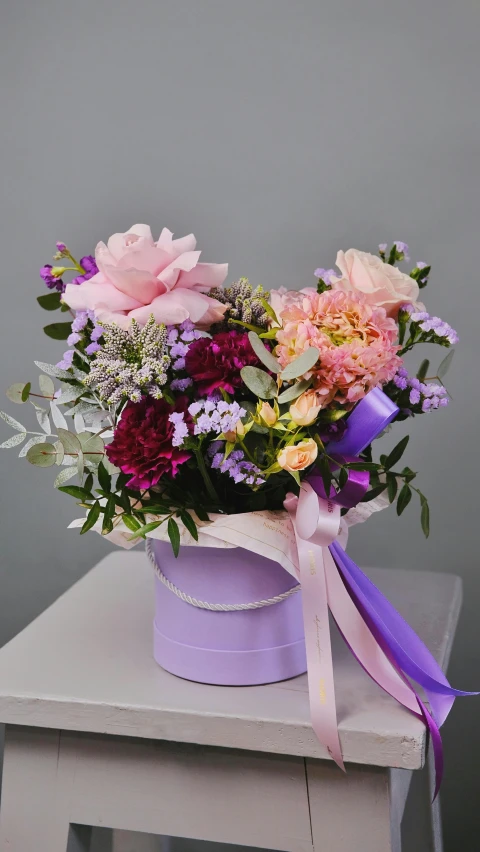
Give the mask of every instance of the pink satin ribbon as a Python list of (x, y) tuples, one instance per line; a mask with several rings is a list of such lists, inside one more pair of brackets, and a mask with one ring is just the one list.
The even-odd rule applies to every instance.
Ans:
[(414, 689), (392, 664), (378, 643), (348, 594), (335, 562), (328, 548), (339, 535), (341, 515), (339, 506), (319, 496), (308, 482), (303, 482), (298, 497), (288, 494), (284, 505), (290, 515), (295, 532), (299, 561), (299, 577), (301, 581), (307, 657), (309, 695), (312, 726), (318, 738), (341, 769), (345, 770), (338, 731), (329, 618), (329, 609), (351, 651), (374, 681), (409, 710), (420, 716), (421, 710)]

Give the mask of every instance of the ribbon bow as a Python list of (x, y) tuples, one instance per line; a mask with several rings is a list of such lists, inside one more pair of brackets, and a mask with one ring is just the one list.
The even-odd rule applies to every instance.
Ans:
[[(329, 620), (329, 609), (345, 641), (355, 657), (375, 682), (410, 711), (423, 720), (430, 733), (434, 752), (436, 775), (435, 799), (440, 786), (443, 772), (443, 751), (439, 728), (447, 717), (456, 696), (475, 694), (453, 689), (429, 650), (375, 585), (347, 555), (342, 546), (341, 506), (354, 507), (368, 489), (369, 473), (350, 471), (348, 481), (339, 494), (326, 494), (320, 477), (314, 474), (302, 483), (299, 496), (288, 494), (284, 504), (292, 520), (298, 549), (299, 577), (301, 583), (307, 655), (310, 706), (313, 729), (336, 763), (345, 770), (338, 733)], [(346, 460), (354, 459), (395, 418), (398, 409), (381, 390), (375, 389), (362, 400), (350, 415), (348, 432), (335, 446), (336, 458)], [(424, 689), (431, 709), (427, 708), (409, 679), (413, 680)]]

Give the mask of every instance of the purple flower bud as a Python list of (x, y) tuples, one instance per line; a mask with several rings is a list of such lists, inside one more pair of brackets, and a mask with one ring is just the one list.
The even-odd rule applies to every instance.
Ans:
[(92, 342), (87, 346), (85, 350), (86, 354), (91, 355), (100, 350), (101, 346), (97, 343), (96, 342)]
[(69, 346), (73, 346), (81, 340), (81, 336), (80, 334), (76, 332), (72, 332), (67, 339), (67, 342)]
[(386, 252), (387, 248), (387, 243), (382, 243), (378, 245), (379, 251), (384, 254)]
[(91, 341), (96, 342), (97, 342), (104, 332), (104, 330), (102, 326), (95, 326), (91, 333), (90, 338), (91, 336)]
[(68, 250), (65, 243), (61, 242), (56, 242), (56, 246), (57, 250), (61, 253), (67, 252)]
[(396, 247), (397, 252), (404, 255), (404, 259), (408, 261), (409, 259), (408, 255), (409, 249), (408, 245), (405, 242), (401, 241), (394, 241), (395, 249)]
[(426, 268), (428, 264), (422, 261), (416, 263), (416, 268), (421, 269), (422, 269)]

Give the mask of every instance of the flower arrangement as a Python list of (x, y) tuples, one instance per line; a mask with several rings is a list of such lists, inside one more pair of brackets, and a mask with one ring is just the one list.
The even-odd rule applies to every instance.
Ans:
[[(450, 403), (444, 380), (458, 337), (448, 323), (427, 313), (419, 295), (429, 282), (430, 266), (419, 261), (408, 274), (398, 266), (408, 260), (408, 246), (402, 241), (380, 245), (378, 256), (351, 249), (337, 254), (336, 269), (317, 268), (315, 286), (297, 290), (254, 288), (245, 277), (223, 289), (228, 266), (201, 262), (193, 234), (176, 240), (167, 228), (155, 242), (147, 225), (136, 225), (77, 261), (64, 243), (57, 243), (56, 266), (44, 265), (40, 274), (50, 292), (37, 297), (41, 308), (68, 314), (68, 319), (45, 326), (48, 337), (67, 341), (68, 348), (56, 365), (35, 361), (41, 372), (36, 389), (30, 382), (13, 384), (6, 393), (13, 403), (33, 405), (40, 430), (30, 431), (7, 413), (0, 415), (15, 432), (0, 447), (22, 446), (19, 454), (38, 467), (59, 466), (54, 486), (76, 500), (85, 513), (72, 524), (83, 534), (92, 528), (126, 548), (143, 539), (169, 540), (177, 557), (182, 543), (246, 548), (286, 568), (300, 583), (269, 600), (217, 607), (223, 610), (264, 607), (286, 599), (302, 587), (304, 640), (279, 646), (279, 653), (295, 653), (294, 674), (305, 670), (305, 644), (313, 729), (334, 759), (343, 766), (336, 722), (328, 608), (358, 660), (379, 685), (422, 719), (431, 732), (439, 786), (442, 770), (440, 728), (459, 692), (453, 689), (426, 647), (342, 548), (348, 526), (395, 502), (400, 516), (415, 494), (420, 502), (422, 532), (429, 534), (429, 502), (416, 485), (417, 472), (399, 463), (410, 439), (406, 435), (385, 455), (374, 458), (373, 441), (391, 424), (438, 410)], [(411, 375), (404, 357), (424, 342), (451, 349), (434, 371), (426, 358)], [(185, 675), (178, 668), (179, 643), (175, 641), (177, 661), (169, 670), (194, 679), (200, 652), (208, 658), (209, 650), (197, 648)], [(168, 589), (193, 606), (212, 607), (182, 593), (166, 578)], [(427, 708), (411, 681), (422, 685), (432, 708)], [(227, 682), (265, 683), (263, 671), (248, 680)]]
[[(380, 388), (398, 407), (397, 421), (442, 408), (450, 402), (443, 380), (453, 349), (433, 374), (425, 360), (413, 377), (406, 372), (403, 357), (421, 342), (450, 347), (458, 338), (449, 324), (427, 314), (418, 297), (429, 281), (430, 266), (419, 262), (408, 275), (396, 265), (408, 259), (406, 243), (380, 244), (378, 256), (351, 249), (337, 255), (338, 270), (318, 268), (316, 286), (296, 290), (254, 288), (245, 278), (223, 289), (227, 264), (200, 263), (194, 235), (175, 240), (166, 228), (155, 243), (147, 225), (136, 225), (124, 234), (117, 234), (77, 262), (64, 243), (57, 243), (56, 266), (46, 265), (39, 272), (50, 292), (37, 298), (42, 308), (69, 313), (68, 321), (46, 325), (45, 333), (55, 339), (66, 339), (69, 347), (56, 366), (37, 362), (42, 372), (37, 390), (28, 383), (13, 384), (6, 393), (14, 403), (32, 403), (41, 430), (30, 431), (3, 411), (0, 416), (16, 431), (2, 447), (23, 446), (19, 454), (38, 467), (60, 466), (54, 486), (75, 498), (88, 512), (80, 532), (96, 527), (109, 536), (119, 526), (132, 543), (165, 524), (176, 553), (180, 545), (178, 521), (196, 538), (198, 523), (208, 521), (210, 513), (242, 513), (265, 509), (282, 510), (288, 492), (298, 493), (302, 480), (316, 470), (327, 494), (341, 492), (351, 470), (367, 471), (370, 485), (362, 500), (375, 500), (384, 490), (401, 515), (414, 493), (420, 498), (423, 531), (429, 535), (428, 501), (414, 483), (416, 475), (409, 467), (395, 469), (409, 438), (404, 438), (388, 455), (374, 461), (371, 444), (353, 461), (339, 459), (334, 449), (348, 428), (352, 410), (373, 388)], [(69, 284), (63, 281), (68, 272), (75, 274)]]

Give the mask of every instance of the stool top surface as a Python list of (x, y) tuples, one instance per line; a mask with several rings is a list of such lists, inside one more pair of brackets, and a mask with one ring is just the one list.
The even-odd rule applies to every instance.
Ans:
[[(144, 553), (111, 553), (0, 651), (0, 723), (164, 740), (330, 759), (311, 728), (306, 675), (282, 683), (251, 687), (218, 687), (187, 682), (167, 673), (156, 664), (152, 656), (153, 572)], [(346, 762), (416, 769), (423, 765), (426, 737), (423, 724), (377, 686), (354, 659), (336, 630), (332, 627), (336, 692), (340, 737)], [(418, 571), (369, 569), (367, 573), (420, 635), (444, 669), (447, 665), (461, 606), (461, 580), (456, 576)]]

